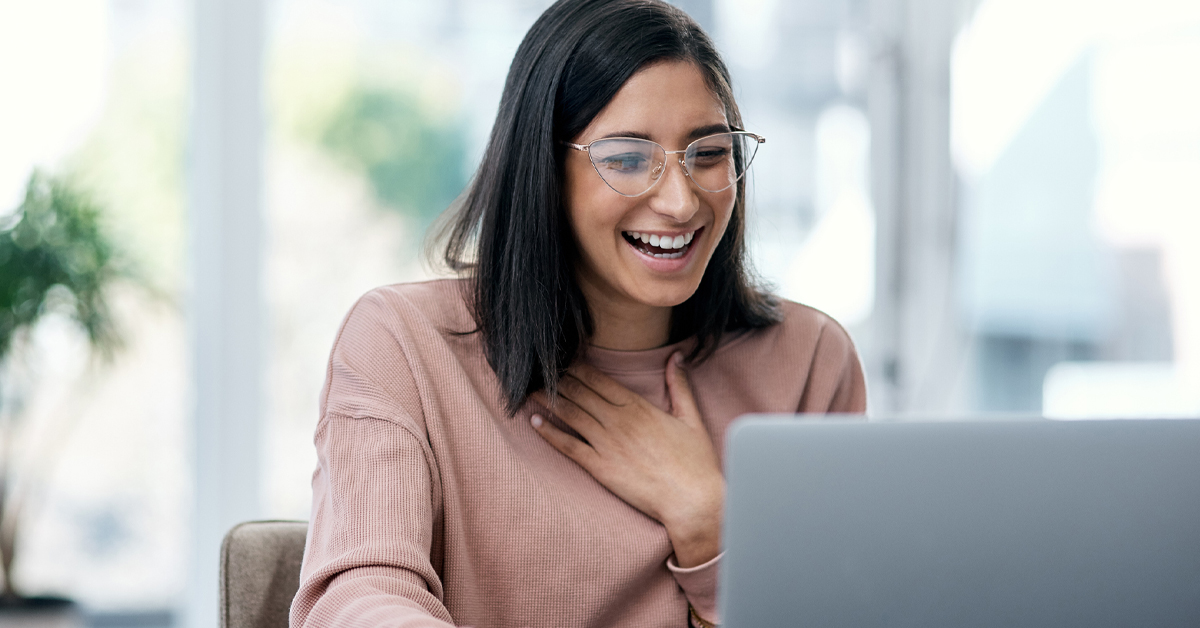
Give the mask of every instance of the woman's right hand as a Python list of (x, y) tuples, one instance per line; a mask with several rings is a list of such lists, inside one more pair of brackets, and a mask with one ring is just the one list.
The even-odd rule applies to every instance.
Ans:
[(544, 393), (535, 393), (535, 399), (547, 407), (587, 441), (573, 437), (536, 414), (530, 423), (550, 444), (588, 471), (595, 479), (627, 503), (662, 523), (667, 529), (679, 566), (685, 568), (703, 564), (718, 555), (725, 483), (710, 436), (702, 420), (683, 367), (679, 352), (669, 358), (665, 376), (671, 403), (671, 412), (665, 412), (593, 367), (585, 364), (574, 365), (559, 384), (559, 398), (552, 404)]

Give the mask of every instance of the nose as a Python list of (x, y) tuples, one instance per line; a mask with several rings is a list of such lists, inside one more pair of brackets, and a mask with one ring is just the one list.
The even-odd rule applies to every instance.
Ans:
[(665, 164), (665, 172), (651, 191), (652, 196), (649, 200), (650, 207), (654, 212), (672, 218), (675, 222), (686, 223), (699, 210), (699, 199), (690, 180), (685, 173), (683, 161), (671, 158), (668, 162), (675, 161), (679, 167), (674, 167), (669, 163)]

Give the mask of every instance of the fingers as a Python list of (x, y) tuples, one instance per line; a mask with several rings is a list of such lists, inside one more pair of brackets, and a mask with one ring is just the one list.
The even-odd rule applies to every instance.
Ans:
[(578, 439), (567, 434), (539, 415), (535, 414), (531, 418), (530, 422), (534, 429), (552, 446), (557, 450), (579, 464), (586, 469), (590, 469), (597, 455), (594, 449)]
[(538, 391), (533, 395), (536, 400), (556, 415), (564, 422), (581, 435), (589, 442), (594, 443), (596, 438), (602, 436), (604, 428), (598, 420), (570, 399), (563, 395), (559, 395), (554, 404), (550, 404), (542, 391)]
[(558, 388), (560, 400), (569, 401), (586, 413), (602, 425), (620, 416), (630, 408), (624, 406), (634, 402), (632, 398), (625, 404), (619, 404), (615, 403), (588, 386), (582, 381), (569, 373), (559, 383)]
[(624, 406), (631, 402), (636, 395), (618, 382), (595, 368), (585, 363), (577, 362), (568, 371), (568, 375), (574, 378), (611, 405)]
[(696, 404), (690, 383), (682, 366), (682, 356), (681, 352), (676, 352), (669, 358), (666, 370), (666, 382), (671, 403), (673, 415), (680, 418), (689, 417), (699, 418), (700, 414)]

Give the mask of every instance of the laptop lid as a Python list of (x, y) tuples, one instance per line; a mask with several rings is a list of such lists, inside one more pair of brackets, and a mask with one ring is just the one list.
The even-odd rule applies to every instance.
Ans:
[(923, 627), (952, 626), (1007, 627), (1200, 626), (1200, 420), (940, 422), (795, 421), (788, 417), (749, 417), (734, 424), (727, 442), (727, 495), (720, 594), (722, 614), (726, 628), (786, 626)]

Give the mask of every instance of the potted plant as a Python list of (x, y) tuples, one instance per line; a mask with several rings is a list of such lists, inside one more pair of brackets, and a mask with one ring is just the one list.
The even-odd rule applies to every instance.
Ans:
[(91, 354), (103, 360), (110, 358), (121, 343), (108, 303), (111, 284), (129, 276), (111, 239), (102, 229), (98, 205), (84, 193), (72, 188), (66, 180), (35, 172), (30, 178), (22, 204), (9, 214), (0, 213), (0, 579), (0, 623), (27, 626), (69, 626), (81, 624), (80, 613), (72, 602), (63, 598), (22, 595), (13, 580), (14, 557), (21, 528), (23, 506), (34, 488), (15, 468), (15, 453), (25, 419), (23, 399), (29, 388), (17, 375), (22, 365), (18, 355), (32, 346), (31, 335), (39, 320), (54, 313), (73, 321), (83, 331)]

